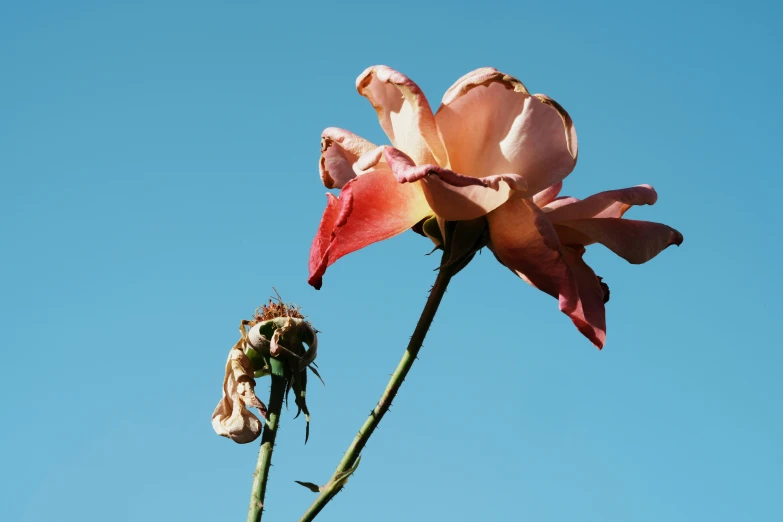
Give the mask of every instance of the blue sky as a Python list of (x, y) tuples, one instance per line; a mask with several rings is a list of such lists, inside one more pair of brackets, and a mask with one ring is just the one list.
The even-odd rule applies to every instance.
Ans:
[[(277, 288), (286, 300), (298, 302), (321, 333), (318, 361), (327, 384), (309, 392), (313, 420), (310, 441), (304, 446), (304, 422), (284, 416), (267, 501), (269, 520), (295, 520), (314, 497), (293, 480), (324, 483), (374, 403), (408, 340), (434, 276), (429, 242), (411, 232), (344, 258), (331, 268), (319, 293), (306, 284), (308, 249), (326, 200), (317, 173), (321, 129), (342, 126), (376, 142), (386, 142), (370, 105), (354, 91), (354, 78), (367, 66), (383, 62), (417, 80), (434, 106), (453, 81), (476, 66), (495, 66), (559, 101), (573, 117), (579, 137), (580, 159), (563, 192), (577, 196), (644, 183), (657, 187), (659, 203), (633, 210), (632, 218), (664, 222), (683, 231), (686, 241), (643, 266), (632, 266), (597, 245), (585, 258), (611, 286), (606, 348), (596, 351), (558, 310), (556, 301), (524, 284), (485, 252), (453, 281), (412, 374), (366, 451), (358, 473), (318, 520), (507, 520), (605, 522), (767, 521), (783, 518), (781, 383), (779, 194), (781, 7), (770, 2), (521, 2), (269, 3), (246, 1), (6, 2), (0, 8), (0, 318), (2, 443), (0, 449), (0, 503), (8, 521), (244, 520), (258, 444), (239, 446), (213, 434), (209, 419), (219, 397), (225, 355), (237, 338), (237, 325)], [(259, 396), (265, 398), (269, 381), (260, 381)]]

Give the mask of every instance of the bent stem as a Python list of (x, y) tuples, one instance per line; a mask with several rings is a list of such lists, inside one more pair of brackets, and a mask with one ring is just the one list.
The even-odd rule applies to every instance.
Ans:
[(272, 455), (285, 393), (286, 383), (283, 364), (276, 359), (270, 358), (271, 372), (271, 389), (266, 421), (262, 434), (261, 445), (254, 475), (248, 512), (247, 522), (261, 522), (264, 501)]
[(419, 320), (404, 354), (376, 406), (359, 431), (327, 484), (321, 488), (319, 495), (302, 517), (299, 522), (307, 522), (312, 521), (335, 495), (341, 490), (355, 466), (362, 450), (386, 413), (416, 359), (425, 337), (434, 317), (451, 278), (455, 272), (454, 268), (443, 266), (440, 270)]

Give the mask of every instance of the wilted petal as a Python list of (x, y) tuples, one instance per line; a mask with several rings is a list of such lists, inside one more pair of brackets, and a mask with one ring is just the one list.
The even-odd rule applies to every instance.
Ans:
[(606, 338), (605, 303), (607, 296), (602, 286), (601, 281), (587, 264), (583, 261), (582, 256), (584, 252), (583, 248), (562, 247), (561, 252), (564, 260), (568, 266), (578, 289), (578, 300), (573, 308), (563, 306), (562, 300), (560, 309), (569, 316), (578, 330), (590, 340), (600, 350), (603, 346)]
[(213, 414), (212, 424), (215, 431), (218, 435), (226, 437), (240, 444), (248, 443), (254, 441), (260, 434), (262, 427), (261, 421), (246, 408), (242, 401), (237, 397), (226, 399), (226, 404), (231, 404), (228, 407), (219, 405), (220, 411), (216, 410)]
[(324, 130), (321, 139), (321, 155), (319, 166), (321, 180), (327, 188), (341, 188), (358, 174), (353, 167), (361, 155), (375, 148), (374, 144), (348, 131), (332, 127)]
[(424, 184), (424, 191), (429, 205), (436, 215), (446, 220), (471, 220), (485, 215), (506, 202), (517, 191), (525, 191), (526, 183), (522, 176), (511, 174), (496, 175), (480, 178), (465, 176), (451, 170), (432, 164), (416, 165), (412, 159), (399, 150), (392, 147), (385, 147), (384, 156), (398, 181), (402, 183), (412, 183), (421, 180)]
[(260, 434), (262, 423), (254, 414), (249, 411), (247, 407), (257, 407), (265, 416), (266, 410), (264, 405), (256, 396), (254, 392), (253, 366), (237, 344), (230, 352), (226, 365), (223, 387), (223, 397), (213, 413), (212, 420), (213, 429), (220, 435), (231, 439), (238, 443), (248, 443), (256, 439)]
[(435, 163), (443, 165), (449, 164), (447, 154), (440, 137), (436, 122), (426, 97), (418, 86), (406, 76), (386, 66), (371, 66), (358, 77), (356, 83), (358, 92), (367, 98), (376, 110), (381, 125), (394, 146), (404, 151), (419, 163)]
[(560, 253), (560, 244), (555, 230), (546, 218), (545, 214), (527, 199), (514, 199), (487, 215), (492, 250), (500, 262), (537, 288), (561, 300), (561, 308), (575, 308), (578, 297), (576, 286)]
[(564, 179), (574, 168), (577, 156), (577, 142), (575, 129), (569, 116), (556, 102), (543, 95), (530, 95), (521, 82), (492, 68), (483, 68), (472, 72), (460, 79), (447, 92), (435, 117), (449, 156), (451, 168), (467, 176), (483, 177), (495, 174), (520, 174), (526, 179), (530, 197)]
[(376, 242), (392, 237), (405, 231), (432, 213), (419, 183), (399, 183), (390, 170), (375, 170), (359, 176), (345, 185), (338, 199), (331, 194), (327, 194), (328, 202), (316, 236), (311, 247), (309, 265), (310, 274), (308, 282), (317, 289), (321, 287), (323, 275), (328, 267), (341, 257)]
[[(555, 230), (542, 211), (531, 201), (524, 199), (513, 199), (488, 215), (491, 248), (498, 260), (528, 283), (558, 299), (560, 310), (570, 317), (579, 330), (598, 347), (602, 348), (605, 337), (605, 326), (603, 322), (603, 292), (599, 280), (572, 250), (561, 246)], [(596, 300), (601, 305), (599, 310), (595, 305)]]
[(586, 245), (596, 242), (601, 243), (621, 257), (634, 264), (640, 264), (648, 261), (672, 244), (679, 246), (683, 240), (682, 234), (669, 226), (652, 222), (631, 220), (616, 218), (592, 218), (565, 221), (555, 224), (555, 228), (559, 233), (562, 243)]
[(574, 198), (562, 198), (549, 203), (546, 208), (548, 218), (554, 223), (558, 223), (568, 220), (590, 218), (620, 218), (631, 206), (640, 205), (653, 205), (657, 200), (657, 193), (651, 185), (640, 185), (634, 187), (602, 192), (588, 197), (581, 201)]
[(280, 356), (281, 352), (287, 349), (281, 344), (281, 340), (290, 329), (291, 329), (292, 325), (289, 321), (288, 323), (274, 331), (273, 336), (270, 342), (270, 354), (272, 357), (276, 357)]

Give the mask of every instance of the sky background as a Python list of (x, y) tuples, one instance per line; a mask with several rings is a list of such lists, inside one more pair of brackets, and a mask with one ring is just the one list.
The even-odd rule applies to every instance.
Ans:
[[(266, 521), (295, 521), (315, 496), (292, 481), (325, 482), (380, 394), (407, 343), (434, 277), (435, 259), (426, 240), (411, 232), (348, 256), (329, 269), (320, 292), (306, 285), (308, 250), (326, 201), (317, 168), (321, 129), (344, 127), (377, 143), (386, 142), (370, 104), (355, 92), (354, 79), (368, 65), (387, 63), (420, 84), (434, 107), (457, 77), (487, 64), (520, 78), (532, 92), (548, 93), (570, 112), (579, 135), (579, 161), (563, 192), (577, 197), (649, 182), (661, 196), (656, 206), (635, 208), (629, 217), (667, 223), (684, 232), (685, 243), (635, 267), (598, 245), (585, 258), (611, 287), (606, 348), (598, 352), (572, 325), (555, 300), (523, 283), (485, 251), (453, 280), (418, 361), (347, 487), (318, 518), (325, 521), (496, 520), (607, 522), (771, 521), (783, 519), (783, 432), (780, 334), (780, 118), (780, 2), (427, 2), (423, 1), (302, 3), (243, 1), (38, 2), (33, 0), (0, 5), (0, 419), (0, 511), (8, 522), (45, 521), (244, 520), (258, 444), (238, 445), (213, 433), (209, 419), (220, 397), (224, 363), (240, 322), (276, 290), (302, 307), (320, 333), (318, 362), (327, 386), (313, 385), (307, 394), (313, 415), (310, 443), (304, 445), (304, 421), (284, 413), (268, 492)], [(259, 380), (258, 396), (268, 399), (268, 380)]]

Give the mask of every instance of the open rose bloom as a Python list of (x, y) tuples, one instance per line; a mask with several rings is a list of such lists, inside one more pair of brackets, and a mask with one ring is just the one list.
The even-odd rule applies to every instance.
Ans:
[(631, 263), (645, 263), (671, 244), (681, 244), (682, 234), (663, 224), (623, 219), (624, 213), (633, 205), (652, 205), (658, 196), (652, 187), (645, 185), (600, 193), (581, 200), (559, 196), (563, 180), (573, 169), (577, 160), (577, 137), (571, 118), (561, 106), (543, 94), (531, 95), (521, 82), (492, 68), (478, 69), (460, 78), (446, 93), (435, 115), (420, 88), (406, 76), (385, 66), (374, 66), (361, 73), (356, 82), (359, 93), (370, 101), (392, 146), (377, 146), (345, 130), (329, 127), (322, 134), (321, 179), (327, 188), (341, 188), (339, 198), (327, 193), (328, 202), (309, 255), (310, 284), (319, 289), (327, 267), (343, 256), (378, 241), (400, 234), (434, 215), (446, 221), (487, 220), (489, 247), (500, 262), (528, 283), (559, 299), (560, 310), (569, 316), (580, 331), (600, 348), (604, 344), (606, 333), (604, 305), (609, 295), (608, 288), (582, 259), (586, 246), (599, 242)]

